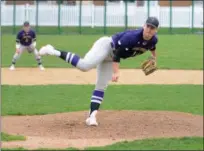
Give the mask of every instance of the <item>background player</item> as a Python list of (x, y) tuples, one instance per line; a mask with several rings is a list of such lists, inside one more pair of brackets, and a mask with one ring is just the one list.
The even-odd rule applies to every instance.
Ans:
[(53, 55), (59, 57), (79, 69), (83, 71), (87, 71), (97, 66), (97, 79), (95, 87), (91, 99), (90, 111), (89, 116), (86, 121), (86, 125), (98, 125), (96, 119), (96, 115), (101, 103), (102, 103), (104, 96), (104, 91), (107, 87), (108, 83), (111, 79), (115, 82), (118, 81), (119, 75), (119, 67), (121, 59), (124, 59), (135, 56), (140, 55), (149, 50), (151, 51), (151, 57), (154, 62), (156, 62), (156, 56), (155, 49), (156, 51), (157, 38), (156, 33), (159, 25), (159, 21), (154, 17), (149, 17), (146, 22), (142, 29), (125, 31), (114, 35), (111, 37), (103, 37), (97, 40), (92, 47), (90, 51), (86, 54), (84, 58), (80, 58), (80, 57), (73, 53), (59, 50), (50, 45), (47, 45), (41, 48), (39, 52), (40, 55)]
[(23, 30), (19, 31), (16, 38), (16, 51), (13, 57), (12, 61), (12, 65), (10, 66), (10, 70), (15, 70), (15, 66), (16, 62), (20, 57), (22, 53), (26, 50), (30, 53), (34, 53), (36, 60), (40, 69), (40, 70), (44, 70), (44, 67), (42, 65), (41, 58), (38, 54), (38, 52), (36, 48), (36, 35), (34, 31), (32, 30), (31, 30), (29, 22), (25, 21), (23, 26)]

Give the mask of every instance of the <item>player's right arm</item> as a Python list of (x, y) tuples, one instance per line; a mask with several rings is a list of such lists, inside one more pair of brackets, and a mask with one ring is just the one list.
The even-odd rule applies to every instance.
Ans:
[(126, 34), (122, 36), (118, 42), (117, 46), (118, 44), (118, 46), (115, 51), (113, 58), (113, 65), (112, 63), (113, 69), (113, 73), (112, 80), (113, 82), (117, 82), (119, 78), (119, 74), (120, 62), (121, 55), (123, 52), (124, 51), (129, 51), (127, 50), (131, 49), (131, 40), (130, 36), (132, 35)]
[(152, 47), (150, 49), (151, 55), (151, 57), (154, 61), (156, 66), (156, 57), (157, 59), (156, 50), (156, 44), (158, 43), (158, 39), (156, 38), (152, 45)]
[(119, 77), (119, 73), (120, 63), (120, 54), (122, 50), (121, 48), (118, 48), (115, 53), (113, 57), (113, 65), (112, 63), (113, 69), (113, 73), (112, 80), (113, 82), (117, 82)]
[(114, 62), (113, 63), (113, 73), (112, 80), (113, 82), (117, 82), (119, 77), (119, 65), (121, 64)]
[(16, 37), (16, 53), (19, 53), (20, 43), (21, 33), (19, 32)]

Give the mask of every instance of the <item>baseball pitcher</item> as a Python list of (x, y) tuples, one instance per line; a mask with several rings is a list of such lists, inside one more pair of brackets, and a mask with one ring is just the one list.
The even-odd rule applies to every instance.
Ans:
[(151, 54), (151, 57), (145, 61), (143, 63), (141, 67), (145, 74), (148, 75), (152, 73), (157, 69), (156, 64), (156, 45), (158, 41), (156, 34), (158, 29), (159, 23), (158, 19), (154, 17), (149, 17), (143, 27), (143, 28), (135, 30), (130, 30), (116, 34), (111, 37), (102, 37), (95, 42), (92, 47), (90, 51), (86, 54), (84, 58), (81, 58), (77, 55), (71, 52), (64, 51), (57, 49), (50, 45), (47, 45), (41, 48), (38, 55), (53, 55), (58, 57), (62, 59), (71, 64), (82, 71), (88, 71), (93, 68), (97, 66), (97, 78), (95, 88), (91, 97), (89, 116), (86, 120), (86, 125), (92, 125), (97, 126), (98, 124), (96, 119), (96, 115), (103, 100), (104, 96), (104, 91), (107, 87), (109, 81), (117, 82), (119, 78), (119, 68), (121, 59), (124, 59), (140, 55), (150, 50)]
[(12, 61), (12, 65), (10, 66), (10, 70), (15, 70), (15, 66), (16, 62), (20, 57), (22, 53), (26, 50), (30, 53), (34, 53), (37, 63), (38, 61), (38, 65), (40, 69), (40, 70), (44, 70), (44, 67), (42, 65), (41, 58), (38, 54), (38, 52), (36, 48), (36, 35), (34, 31), (32, 30), (31, 30), (29, 22), (25, 21), (23, 26), (23, 30), (19, 31), (16, 38), (16, 51), (13, 57)]

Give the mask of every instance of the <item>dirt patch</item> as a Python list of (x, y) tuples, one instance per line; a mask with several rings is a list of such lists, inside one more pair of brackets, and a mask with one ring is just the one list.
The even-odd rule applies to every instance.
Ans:
[[(60, 84), (95, 84), (96, 78), (96, 73), (95, 69), (92, 70), (88, 72), (82, 72), (76, 69), (60, 68), (55, 69), (49, 68), (48, 67), (45, 71), (41, 71), (37, 68), (17, 68), (16, 71), (11, 71), (7, 68), (3, 68), (2, 71), (2, 84), (15, 85), (37, 85)], [(203, 71), (201, 70), (159, 70), (152, 74), (153, 75), (145, 76), (142, 70), (130, 69), (124, 69), (120, 71), (121, 76), (118, 83), (113, 83), (116, 84), (203, 84)]]
[(93, 146), (101, 146), (111, 144), (115, 142), (126, 140), (133, 140), (146, 138), (171, 137), (196, 136), (203, 136), (203, 116), (188, 114), (189, 113), (158, 111), (100, 111), (98, 116), (99, 124), (101, 124), (97, 127), (89, 127), (85, 125), (85, 120), (87, 116), (87, 112), (82, 111), (80, 112), (73, 112), (69, 113), (55, 114), (36, 116), (14, 116), (2, 117), (2, 131), (12, 134), (19, 134), (27, 136), (27, 141), (11, 142), (3, 142), (2, 145), (4, 147), (17, 147), (21, 146), (29, 149), (44, 148), (61, 148), (74, 147), (81, 148)]

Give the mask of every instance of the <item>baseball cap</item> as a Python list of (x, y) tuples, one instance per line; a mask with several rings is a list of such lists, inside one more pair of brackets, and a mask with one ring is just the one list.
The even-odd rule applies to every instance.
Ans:
[(30, 25), (28, 21), (25, 21), (23, 25), (25, 26), (29, 26)]
[(155, 17), (148, 17), (147, 21), (146, 19), (146, 24), (154, 27), (154, 28), (158, 28), (159, 24), (159, 22), (157, 18)]

